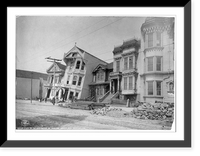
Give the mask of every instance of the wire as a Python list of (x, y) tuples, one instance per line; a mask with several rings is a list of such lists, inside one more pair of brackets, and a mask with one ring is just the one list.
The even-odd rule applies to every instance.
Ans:
[(55, 51), (55, 50), (60, 48), (64, 46), (69, 44), (70, 43), (78, 40), (92, 34), (93, 33), (106, 27), (112, 24), (117, 22), (118, 21), (123, 19), (124, 18), (125, 18), (124, 16), (123, 18), (121, 18), (115, 21), (105, 25), (104, 26), (89, 33), (80, 37), (77, 39), (64, 44), (60, 46), (59, 47), (47, 52), (42, 54), (43, 55), (38, 55), (38, 57), (36, 57), (26, 61), (27, 62), (22, 62), (22, 64), (26, 63), (35, 59), (39, 57), (40, 56), (42, 56), (53, 51)]

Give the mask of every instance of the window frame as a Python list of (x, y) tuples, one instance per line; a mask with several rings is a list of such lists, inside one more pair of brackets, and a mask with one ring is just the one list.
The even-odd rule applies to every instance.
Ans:
[[(77, 85), (76, 84), (77, 82), (77, 77), (79, 76), (75, 75), (73, 76), (72, 85)], [(74, 80), (75, 78), (76, 76), (76, 80)], [(74, 83), (75, 81), (75, 84)]]
[[(124, 90), (127, 90), (127, 83), (128, 77), (124, 77)], [(125, 82), (125, 80), (126, 80), (126, 81)]]
[[(147, 57), (147, 72), (151, 72), (154, 71), (154, 57), (153, 56), (151, 57)], [(149, 70), (150, 66), (148, 65), (150, 65), (149, 60), (152, 59), (152, 70)]]
[[(82, 78), (83, 77), (79, 76), (77, 86), (81, 86), (82, 82)], [(80, 81), (80, 79), (81, 79), (81, 80)], [(79, 83), (80, 83), (80, 84), (79, 85)]]
[[(162, 32), (156, 32), (156, 46), (161, 46), (161, 36)], [(157, 43), (159, 40), (159, 44)]]
[[(153, 96), (154, 94), (154, 81), (148, 81), (146, 82), (147, 84), (147, 95), (149, 96)], [(149, 86), (150, 83), (152, 83), (152, 90), (151, 88), (152, 94), (149, 94), (150, 87)]]
[(127, 70), (128, 68), (128, 57), (124, 57), (124, 70)]
[[(79, 69), (80, 69), (81, 63), (81, 61), (79, 60), (77, 60), (75, 69)], [(78, 68), (77, 67), (78, 65)]]
[[(134, 65), (133, 67), (133, 60), (133, 56), (129, 56), (128, 58), (129, 62), (129, 69), (133, 69)], [(132, 58), (132, 59), (129, 59), (131, 58)], [(132, 60), (131, 62), (130, 60)], [(132, 66), (131, 64), (132, 62)]]
[[(129, 76), (129, 88), (127, 89), (132, 90), (133, 90), (133, 76)], [(131, 82), (130, 80), (131, 78)]]
[[(158, 96), (162, 96), (162, 81), (155, 81), (156, 83), (156, 95)], [(159, 88), (160, 94), (158, 94), (158, 88), (157, 84), (160, 83), (160, 90)]]
[(146, 34), (148, 35), (148, 46), (147, 44), (148, 48), (150, 48), (154, 46), (153, 43), (153, 32), (151, 33)]
[[(162, 56), (156, 56), (156, 71), (162, 71)], [(158, 57), (160, 59), (160, 63), (158, 64)], [(160, 66), (160, 70), (158, 70), (158, 65), (161, 65)]]
[(117, 60), (116, 63), (116, 72), (119, 72), (120, 70), (120, 60)]

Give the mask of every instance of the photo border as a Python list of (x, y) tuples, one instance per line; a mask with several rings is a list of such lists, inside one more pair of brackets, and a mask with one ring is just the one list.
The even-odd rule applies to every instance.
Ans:
[(1, 125), (2, 129), (1, 137), (1, 141), (0, 143), (1, 147), (67, 147), (69, 148), (74, 147), (78, 148), (83, 147), (88, 147), (117, 148), (121, 147), (122, 148), (127, 147), (125, 148), (136, 147), (191, 147), (191, 1), (187, 1), (189, 2), (185, 5), (180, 7), (184, 7), (184, 140), (161, 140), (163, 141), (157, 140), (63, 140), (65, 141), (59, 140), (23, 140), (7, 140), (7, 106), (6, 104), (1, 107), (2, 112), (6, 113), (5, 114), (1, 114), (1, 116), (4, 121)]

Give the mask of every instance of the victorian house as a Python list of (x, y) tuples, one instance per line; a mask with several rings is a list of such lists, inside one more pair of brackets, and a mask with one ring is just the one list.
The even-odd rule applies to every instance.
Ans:
[(137, 90), (137, 86), (138, 72), (137, 68), (138, 56), (140, 45), (140, 40), (134, 38), (123, 42), (123, 44), (119, 46), (116, 46), (113, 51), (114, 60), (113, 65), (113, 71), (110, 75), (111, 85), (110, 90), (110, 94), (120, 99), (125, 100), (129, 99), (130, 101), (134, 101), (136, 100), (138, 91)]
[(92, 82), (89, 84), (90, 88), (90, 94), (91, 100), (96, 101), (102, 102), (104, 99), (102, 98), (106, 98), (106, 95), (108, 95), (110, 91), (110, 74), (113, 70), (113, 63), (108, 63), (105, 65), (106, 64), (101, 64), (97, 65), (94, 69), (91, 74), (92, 74), (93, 78)]
[(140, 67), (139, 71), (140, 75), (140, 85), (139, 89), (140, 95), (140, 101), (146, 101), (150, 102), (161, 101), (166, 101), (173, 102), (174, 98), (173, 96), (174, 94), (174, 18), (166, 17), (153, 17), (149, 18), (146, 18), (145, 22), (142, 24), (141, 29), (142, 38), (141, 43), (141, 52), (139, 57), (140, 59), (139, 65)]
[(44, 86), (45, 86), (46, 90), (46, 97), (45, 97), (46, 99), (54, 97), (56, 93), (61, 87), (61, 79), (63, 78), (65, 71), (66, 66), (62, 64), (59, 62), (53, 62), (53, 63), (47, 70), (47, 72), (48, 76), (47, 81)]
[(66, 92), (66, 99), (64, 100), (71, 100), (74, 96), (78, 99), (84, 99), (89, 97), (90, 92), (89, 88), (89, 84), (93, 81), (93, 78), (92, 73), (97, 64), (101, 64), (103, 66), (108, 64), (104, 61), (98, 58), (83, 50), (75, 45), (71, 50), (65, 53), (64, 52), (63, 61), (65, 62), (66, 66), (64, 73), (64, 75), (61, 80), (61, 87), (65, 88)]

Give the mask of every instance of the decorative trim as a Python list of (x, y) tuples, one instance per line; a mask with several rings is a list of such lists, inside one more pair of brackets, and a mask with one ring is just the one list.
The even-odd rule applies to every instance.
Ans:
[(122, 76), (133, 75), (137, 75), (139, 74), (135, 71), (131, 72), (124, 73), (126, 72), (122, 73)]
[(120, 54), (124, 57), (125, 56), (131, 55), (137, 53), (136, 51), (132, 51), (127, 53), (124, 53)]
[(119, 56), (121, 57), (114, 58), (114, 60), (119, 60), (123, 57)]
[(163, 75), (170, 74), (174, 74), (174, 70), (173, 70), (169, 72), (155, 71), (151, 72), (147, 72), (140, 75), (141, 77), (147, 75)]
[(154, 47), (145, 48), (144, 53), (151, 51), (161, 51), (165, 48), (161, 46), (162, 47), (158, 46), (154, 46)]

